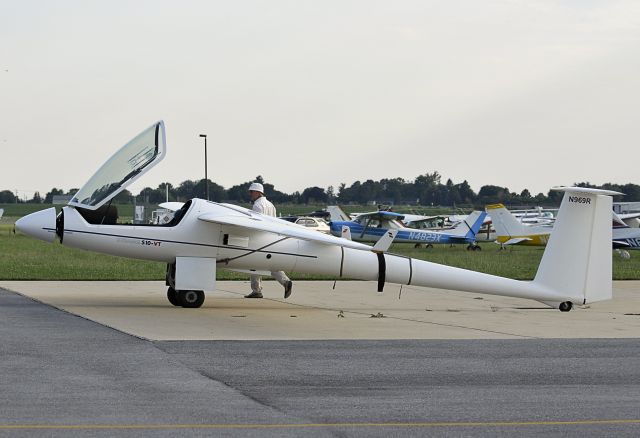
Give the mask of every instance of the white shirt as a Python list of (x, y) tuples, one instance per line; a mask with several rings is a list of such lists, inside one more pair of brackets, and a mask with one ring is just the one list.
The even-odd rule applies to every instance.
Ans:
[(261, 214), (276, 217), (276, 210), (274, 206), (265, 196), (261, 196), (261, 197), (255, 200), (253, 204), (252, 210)]

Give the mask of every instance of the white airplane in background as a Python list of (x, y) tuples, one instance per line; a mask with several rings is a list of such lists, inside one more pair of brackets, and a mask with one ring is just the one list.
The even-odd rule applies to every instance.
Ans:
[[(375, 242), (390, 230), (396, 230), (395, 243), (401, 243), (426, 244), (431, 247), (435, 244), (447, 244), (464, 243), (468, 245), (467, 249), (476, 251), (481, 249), (475, 242), (475, 237), (483, 222), (486, 213), (482, 211), (474, 211), (466, 219), (450, 229), (442, 230), (417, 229), (405, 227), (402, 222), (404, 215), (389, 211), (378, 211), (360, 214), (353, 220), (344, 221), (340, 219), (347, 215), (342, 212), (335, 213), (341, 208), (332, 205), (329, 210), (331, 214), (330, 228), (333, 235), (344, 237), (350, 236), (352, 240), (363, 242)], [(347, 235), (344, 227), (349, 229)]]
[(553, 211), (558, 211), (554, 210), (545, 209), (538, 207), (534, 209), (522, 210), (509, 210), (512, 215), (518, 219), (521, 223), (533, 225), (537, 224), (541, 224), (541, 225), (553, 223), (555, 219)]
[(438, 230), (454, 228), (455, 226), (466, 219), (469, 215), (435, 215), (431, 216), (411, 215), (403, 214), (404, 218), (403, 222), (408, 228)]
[[(453, 214), (451, 215), (423, 215), (408, 213), (400, 213), (403, 218), (401, 222), (408, 228), (423, 229), (429, 229), (433, 230), (447, 228), (452, 228), (459, 223), (466, 219), (468, 215)], [(335, 218), (337, 214), (340, 218), (331, 220), (349, 221), (357, 219), (361, 215), (371, 214), (371, 212), (356, 212), (347, 214), (338, 206), (328, 206), (327, 211)], [(379, 211), (392, 211), (379, 208)]]
[(118, 224), (116, 206), (111, 204), (111, 199), (147, 172), (165, 157), (165, 130), (163, 122), (157, 122), (117, 151), (78, 192), (58, 215), (54, 207), (27, 215), (16, 222), (17, 230), (50, 243), (57, 239), (67, 246), (127, 257), (163, 262), (167, 264), (167, 297), (172, 304), (184, 307), (200, 307), (204, 301), (204, 291), (215, 291), (216, 272), (217, 268), (256, 271), (291, 271), (345, 278), (377, 281), (379, 293), (386, 283), (421, 286), (532, 299), (567, 312), (574, 306), (609, 299), (612, 295), (611, 226), (612, 191), (583, 188), (556, 188), (565, 193), (556, 225), (533, 281), (520, 281), (385, 253), (395, 234), (389, 232), (373, 247), (345, 239), (316, 232), (280, 219), (263, 215), (235, 205), (193, 199), (185, 203), (166, 225)]
[(640, 214), (631, 214), (619, 215), (612, 211), (613, 219), (613, 230), (612, 235), (613, 243), (613, 247), (617, 249), (640, 249), (640, 228), (629, 226), (627, 222), (637, 218)]
[(5, 210), (0, 208), (0, 218), (2, 218), (4, 211)]
[(640, 228), (640, 213), (616, 213), (617, 218), (625, 225), (631, 228)]

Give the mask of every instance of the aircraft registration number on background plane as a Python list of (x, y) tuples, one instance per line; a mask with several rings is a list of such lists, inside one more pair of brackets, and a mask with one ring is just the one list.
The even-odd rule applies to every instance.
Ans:
[(408, 238), (411, 240), (417, 240), (429, 242), (438, 242), (440, 241), (442, 236), (437, 234), (425, 233), (414, 232), (410, 232)]
[(161, 246), (161, 243), (163, 242), (158, 241), (142, 239), (141, 241), (141, 245), (146, 246), (157, 246), (155, 247)]

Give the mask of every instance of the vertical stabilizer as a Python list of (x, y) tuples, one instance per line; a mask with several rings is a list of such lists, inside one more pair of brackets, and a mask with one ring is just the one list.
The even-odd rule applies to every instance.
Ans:
[(482, 225), (487, 214), (483, 211), (479, 211), (475, 210), (464, 219), (464, 220), (460, 222), (448, 233), (455, 236), (463, 236), (468, 239), (473, 240), (480, 229)]
[(329, 206), (328, 205), (327, 210), (330, 214), (330, 220), (333, 221), (349, 221), (352, 219), (338, 206)]
[(576, 304), (583, 304), (612, 298), (612, 260), (611, 243), (612, 239), (611, 222), (612, 199), (609, 195), (618, 195), (618, 192), (586, 188), (563, 187), (552, 189), (565, 192), (553, 231), (534, 280), (535, 283), (576, 299)]
[(486, 205), (486, 211), (490, 216), (497, 236), (508, 238), (522, 236), (529, 234), (529, 230), (514, 216), (507, 210), (503, 204)]

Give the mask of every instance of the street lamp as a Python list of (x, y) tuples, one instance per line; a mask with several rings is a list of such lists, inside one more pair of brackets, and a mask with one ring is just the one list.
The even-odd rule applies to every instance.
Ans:
[(205, 175), (206, 193), (206, 197), (208, 201), (209, 199), (209, 188), (207, 172), (207, 135), (205, 134), (200, 134), (199, 136), (203, 138), (204, 138), (205, 156)]

